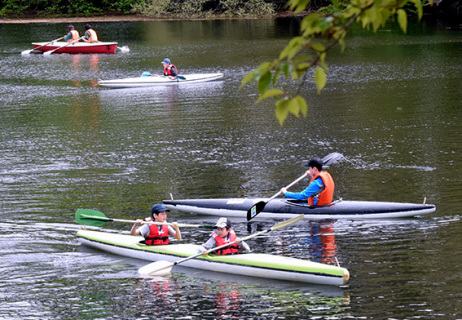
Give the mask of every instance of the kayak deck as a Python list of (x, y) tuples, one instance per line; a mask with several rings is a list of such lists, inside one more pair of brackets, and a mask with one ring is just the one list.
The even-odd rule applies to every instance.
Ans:
[[(346, 284), (349, 278), (349, 272), (345, 268), (289, 257), (266, 254), (248, 253), (236, 255), (203, 255), (180, 264), (183, 266), (212, 271), (264, 278), (340, 286)], [(76, 234), (81, 244), (108, 252), (128, 257), (151, 261), (163, 260), (171, 262), (197, 254), (198, 245), (190, 244), (173, 244), (161, 246), (147, 246), (139, 242), (144, 238), (127, 235), (85, 230), (81, 230)]]
[(310, 206), (304, 201), (292, 200), (281, 198), (277, 198), (268, 202), (268, 198), (239, 198), (231, 199), (196, 199), (174, 200), (162, 200), (163, 204), (168, 208), (186, 212), (218, 216), (226, 216), (242, 218), (246, 218), (248, 210), (256, 203), (262, 201), (267, 202), (264, 208), (256, 217), (259, 218), (291, 218), (303, 213), (305, 218), (314, 220), (319, 219), (381, 219), (409, 217), (427, 214), (435, 211), (436, 207), (431, 204), (422, 204), (390, 202), (358, 201), (348, 201), (340, 200), (325, 206)]
[(167, 85), (189, 83), (207, 82), (219, 79), (223, 77), (223, 73), (211, 73), (207, 74), (199, 74), (179, 75), (178, 78), (160, 75), (146, 76), (142, 76), (133, 78), (129, 78), (109, 80), (99, 80), (98, 83), (100, 86), (114, 88), (125, 88), (146, 87), (162, 85)]

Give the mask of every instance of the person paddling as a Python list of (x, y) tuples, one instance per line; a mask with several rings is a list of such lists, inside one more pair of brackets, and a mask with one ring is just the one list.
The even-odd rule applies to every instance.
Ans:
[(79, 32), (76, 30), (75, 29), (73, 25), (69, 25), (68, 28), (69, 33), (64, 37), (64, 40), (68, 42), (75, 42), (79, 41)]
[[(145, 245), (169, 245), (169, 234), (178, 240), (181, 240), (181, 234), (177, 222), (173, 222), (172, 226), (164, 225), (158, 225), (142, 223), (146, 221), (141, 219), (137, 219), (135, 223), (132, 227), (130, 233), (133, 236), (141, 234), (145, 239)], [(155, 222), (165, 223), (167, 219), (167, 211), (170, 211), (162, 204), (154, 204), (151, 210), (151, 214), (152, 218)]]
[(172, 64), (170, 59), (169, 58), (165, 58), (161, 63), (163, 64), (164, 72), (164, 76), (167, 76), (174, 77), (178, 75), (178, 71), (175, 65)]
[(85, 32), (83, 40), (89, 43), (99, 42), (98, 39), (96, 32), (92, 29), (91, 25), (87, 24), (85, 26)]
[(286, 196), (285, 197), (299, 200), (308, 199), (309, 206), (324, 205), (330, 204), (333, 200), (333, 197), (335, 186), (333, 179), (327, 171), (322, 171), (323, 161), (319, 157), (314, 157), (304, 166), (309, 168), (306, 175), (312, 178), (307, 188), (298, 193), (288, 192), (286, 188), (283, 188), (279, 191)]
[(220, 246), (236, 241), (236, 243), (227, 247), (215, 251), (214, 254), (222, 255), (237, 254), (242, 250), (245, 250), (246, 252), (250, 252), (250, 248), (245, 242), (240, 240), (236, 235), (233, 229), (231, 229), (231, 222), (229, 219), (222, 217), (217, 222), (214, 227), (218, 230), (212, 233), (211, 238), (205, 243), (201, 245), (198, 249), (198, 253), (207, 254), (207, 251), (215, 246)]

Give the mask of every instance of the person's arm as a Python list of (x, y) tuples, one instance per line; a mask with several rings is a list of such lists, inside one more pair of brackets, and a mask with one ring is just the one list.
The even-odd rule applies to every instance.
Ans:
[(138, 227), (142, 225), (142, 220), (138, 219), (137, 219), (135, 223), (132, 227), (130, 231), (130, 234), (133, 236), (141, 234), (141, 232), (139, 228)]
[(169, 227), (169, 234), (176, 238), (177, 240), (181, 240), (181, 233), (178, 226), (177, 222), (173, 222), (172, 225), (172, 227)]
[(88, 41), (89, 40), (91, 36), (89, 32), (87, 31), (86, 30), (83, 38), (84, 41)]
[(176, 67), (174, 66), (171, 67), (171, 72), (173, 76), (177, 76), (178, 73)]
[(71, 39), (72, 39), (72, 35), (70, 31), (64, 38), (64, 42), (65, 40), (66, 42)]
[(317, 179), (310, 183), (308, 187), (304, 190), (301, 192), (296, 193), (290, 192), (284, 192), (281, 188), (281, 192), (283, 192), (285, 196), (285, 197), (298, 200), (303, 200), (308, 198), (312, 196), (318, 192), (324, 185), (321, 178), (317, 178)]
[(208, 250), (209, 250), (215, 246), (216, 244), (216, 242), (214, 238), (213, 237), (209, 237), (211, 238), (205, 243), (200, 246), (198, 250), (198, 253), (201, 253), (206, 254)]

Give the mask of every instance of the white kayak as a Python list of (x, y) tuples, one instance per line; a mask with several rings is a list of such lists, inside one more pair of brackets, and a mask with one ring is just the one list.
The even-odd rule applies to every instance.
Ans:
[[(212, 254), (199, 256), (184, 262), (182, 266), (210, 271), (239, 275), (272, 279), (277, 280), (302, 282), (326, 285), (342, 286), (347, 283), (350, 275), (348, 270), (339, 266), (329, 265), (307, 260), (277, 255), (258, 253), (245, 253), (236, 255), (216, 255)], [(86, 230), (80, 230), (77, 234), (78, 241), (86, 246), (123, 256), (151, 261), (165, 261), (173, 263), (177, 261), (197, 254), (199, 245), (191, 244), (176, 244), (148, 246), (143, 243), (144, 238), (130, 235)]]
[(101, 86), (113, 88), (129, 88), (146, 87), (162, 85), (167, 85), (180, 84), (191, 83), (206, 82), (215, 80), (219, 79), (223, 77), (223, 73), (211, 73), (207, 74), (199, 74), (179, 75), (175, 77), (159, 75), (143, 76), (133, 78), (129, 78), (109, 80), (99, 80), (98, 83)]

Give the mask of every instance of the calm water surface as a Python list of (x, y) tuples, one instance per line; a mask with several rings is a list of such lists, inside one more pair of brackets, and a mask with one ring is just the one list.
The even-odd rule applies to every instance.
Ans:
[[(391, 28), (372, 34), (353, 29), (345, 52), (334, 52), (329, 58), (328, 86), (320, 96), (311, 82), (303, 92), (310, 106), (307, 119), (291, 118), (280, 128), (271, 103), (255, 105), (256, 88), (249, 86), (239, 89), (242, 78), (263, 60), (272, 60), (297, 31), (297, 21), (284, 20), (149, 22), (93, 23), (101, 40), (118, 42), (132, 51), (113, 55), (20, 55), (35, 41), (49, 41), (65, 33), (67, 24), (0, 24), (0, 250), (0, 319), (435, 319), (462, 319), (460, 203), (462, 174), (462, 32), (425, 25), (413, 25), (406, 36)], [(169, 198), (268, 197), (303, 173), (302, 162), (315, 155), (321, 156), (338, 151), (346, 157), (329, 168), (336, 181), (336, 199), (369, 200), (436, 203), (437, 212), (413, 219), (347, 221), (306, 221), (249, 242), (253, 250), (331, 263), (336, 259), (352, 273), (349, 285), (341, 288), (240, 277), (176, 267), (170, 277), (149, 280), (137, 278), (137, 269), (147, 262), (115, 256), (81, 247), (74, 236), (81, 227), (73, 222), (76, 208), (96, 209), (113, 218), (130, 219), (145, 217), (153, 203)], [(108, 89), (97, 87), (97, 80), (138, 76), (144, 71), (160, 74), (162, 58), (170, 57), (182, 73), (224, 72), (223, 80), (203, 84), (136, 89)], [(235, 219), (235, 229), (242, 237), (273, 226), (278, 220), (254, 220), (250, 223)], [(215, 218), (173, 211), (169, 220), (202, 224), (214, 223)], [(200, 244), (209, 237), (206, 231), (183, 229), (183, 239)], [(131, 225), (110, 222), (101, 229), (127, 233)], [(292, 188), (300, 191), (306, 181)]]

